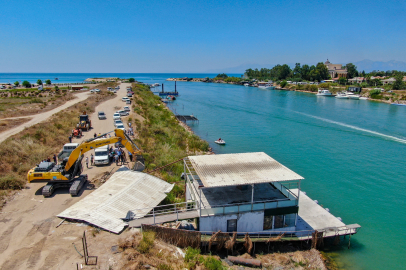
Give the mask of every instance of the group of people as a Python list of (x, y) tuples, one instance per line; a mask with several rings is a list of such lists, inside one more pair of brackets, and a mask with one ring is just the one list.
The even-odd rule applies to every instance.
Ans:
[[(54, 154), (52, 158), (52, 159), (55, 164), (56, 166), (58, 162), (58, 160), (56, 154)], [(51, 162), (51, 158), (49, 157), (46, 159), (42, 160), (42, 162)]]

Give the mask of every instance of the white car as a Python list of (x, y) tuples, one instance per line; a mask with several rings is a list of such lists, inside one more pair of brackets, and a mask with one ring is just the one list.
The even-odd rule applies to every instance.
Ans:
[(123, 124), (120, 124), (116, 125), (117, 130), (118, 129), (122, 129), (121, 130), (125, 131), (125, 128)]
[(95, 93), (96, 91), (96, 89), (92, 89), (91, 88), (90, 93)]
[(119, 113), (114, 113), (113, 117), (114, 121), (116, 119), (121, 119), (121, 117)]
[(95, 89), (95, 92), (100, 92), (102, 90), (98, 89)]
[(119, 119), (115, 120), (114, 119), (114, 124), (115, 128), (116, 126), (122, 124), (120, 125), (124, 125), (122, 121)]
[(130, 109), (129, 106), (124, 106), (123, 109), (124, 111), (128, 111), (129, 113)]
[(126, 101), (130, 99), (128, 97), (124, 97), (123, 96), (122, 101)]
[(120, 110), (120, 111), (115, 112), (120, 114), (120, 116), (125, 116), (129, 115), (129, 112), (124, 110)]

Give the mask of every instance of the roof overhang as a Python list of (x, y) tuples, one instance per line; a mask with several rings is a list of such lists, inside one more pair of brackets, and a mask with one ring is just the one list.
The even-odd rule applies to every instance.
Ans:
[(253, 153), (226, 154), (214, 155), (188, 156), (188, 158), (198, 176), (205, 188), (254, 184), (301, 180), (304, 178), (278, 162), (263, 152), (257, 152)]

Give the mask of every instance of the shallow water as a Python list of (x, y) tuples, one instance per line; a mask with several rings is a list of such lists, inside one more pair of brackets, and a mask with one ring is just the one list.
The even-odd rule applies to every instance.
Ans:
[[(312, 199), (316, 199), (336, 216), (341, 217), (346, 224), (358, 223), (363, 227), (351, 240), (351, 249), (347, 250), (347, 240), (340, 246), (331, 248), (329, 252), (333, 255), (339, 253), (335, 258), (340, 266), (347, 269), (404, 269), (404, 256), (406, 236), (403, 226), (406, 222), (405, 189), (406, 107), (402, 107), (362, 100), (340, 100), (329, 97), (318, 97), (312, 94), (296, 92), (268, 90), (234, 85), (177, 82), (180, 97), (169, 106), (177, 114), (196, 115), (200, 123), (189, 123), (196, 134), (209, 142), (215, 153), (230, 153), (263, 151), (305, 178), (302, 182), (302, 188)], [(214, 141), (220, 137), (228, 143), (224, 146), (215, 145)]]

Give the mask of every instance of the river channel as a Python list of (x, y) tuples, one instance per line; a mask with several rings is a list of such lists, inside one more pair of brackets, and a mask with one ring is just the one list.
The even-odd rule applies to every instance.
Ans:
[[(347, 249), (347, 241), (340, 246), (329, 248), (328, 253), (334, 258), (341, 268), (350, 269), (404, 269), (404, 252), (406, 248), (406, 233), (403, 227), (406, 223), (405, 185), (406, 151), (406, 107), (397, 106), (363, 100), (345, 100), (328, 97), (318, 97), (313, 94), (289, 91), (261, 90), (257, 88), (222, 84), (187, 82), (178, 82), (176, 86), (181, 96), (168, 107), (178, 114), (187, 115), (194, 114), (199, 120), (198, 124), (189, 123), (195, 133), (209, 142), (215, 153), (231, 153), (263, 151), (305, 178), (302, 182), (302, 189), (313, 199), (317, 199), (324, 207), (328, 207), (333, 215), (341, 217), (345, 224), (359, 223), (363, 228), (351, 239), (351, 249)], [(214, 141), (220, 137), (228, 143), (224, 146), (215, 145)], [(165, 91), (174, 90), (173, 82), (165, 82)]]

